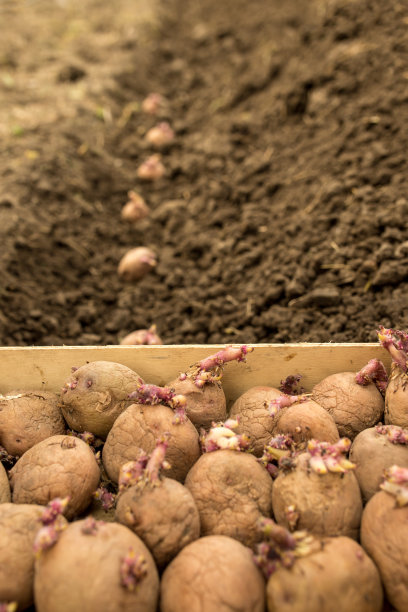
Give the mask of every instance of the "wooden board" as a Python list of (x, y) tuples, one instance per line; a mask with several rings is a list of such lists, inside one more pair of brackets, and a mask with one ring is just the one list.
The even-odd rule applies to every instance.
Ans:
[[(59, 391), (70, 374), (72, 366), (81, 366), (88, 361), (103, 360), (119, 362), (137, 371), (146, 382), (163, 385), (169, 382), (193, 363), (221, 349), (225, 345), (168, 345), (164, 346), (41, 347), (0, 347), (0, 393), (4, 394), (13, 389), (43, 389)], [(278, 386), (281, 380), (292, 374), (302, 373), (302, 383), (306, 391), (310, 391), (314, 384), (329, 374), (342, 371), (357, 371), (371, 359), (376, 357), (382, 360), (388, 369), (390, 365), (389, 353), (377, 344), (333, 344), (267, 344), (251, 345), (256, 349), (248, 355), (246, 363), (231, 363), (226, 366), (223, 383), (228, 400), (232, 401), (249, 388), (257, 385)]]

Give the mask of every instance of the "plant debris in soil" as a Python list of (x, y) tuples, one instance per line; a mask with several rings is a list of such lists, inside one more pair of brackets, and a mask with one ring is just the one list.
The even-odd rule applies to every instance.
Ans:
[[(0, 101), (4, 112), (0, 127), (3, 146), (0, 155), (0, 345), (115, 344), (130, 331), (155, 325), (165, 344), (324, 341), (376, 341), (375, 326), (407, 328), (408, 219), (408, 5), (387, 0), (223, 0), (179, 0), (103, 3), (96, 0), (28, 3), (21, 0), (1, 9), (8, 19), (0, 19)], [(150, 184), (137, 178), (137, 167), (154, 152), (143, 136), (159, 121), (168, 121), (177, 137), (161, 154), (166, 176)], [(154, 270), (138, 282), (125, 283), (117, 274), (117, 265), (126, 251), (141, 245), (155, 250), (159, 260)], [(131, 189), (141, 194), (152, 211), (149, 217), (133, 227), (119, 217)], [(158, 119), (141, 111), (141, 102), (150, 92), (160, 92), (169, 102)]]

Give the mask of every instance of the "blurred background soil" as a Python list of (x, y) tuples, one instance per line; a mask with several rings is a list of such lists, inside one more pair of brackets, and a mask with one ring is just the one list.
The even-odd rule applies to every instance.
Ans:
[[(58, 0), (0, 1), (0, 345), (114, 344), (129, 331), (155, 323), (165, 343), (340, 341), (374, 341), (376, 325), (408, 327), (408, 3), (388, 0), (158, 0)], [(176, 131), (176, 143), (162, 155), (167, 175), (155, 184), (143, 184), (136, 178), (137, 167), (152, 153), (143, 136), (157, 120), (141, 111), (140, 103), (151, 91), (163, 94), (170, 101), (164, 117)], [(141, 244), (153, 248), (160, 259), (155, 271), (137, 283), (125, 284), (117, 275), (118, 260), (128, 249)], [(152, 210), (149, 220), (133, 227), (120, 220), (120, 211), (131, 188), (142, 194)]]

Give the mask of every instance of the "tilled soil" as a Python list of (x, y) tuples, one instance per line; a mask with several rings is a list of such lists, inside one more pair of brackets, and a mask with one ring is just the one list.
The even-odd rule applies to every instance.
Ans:
[[(162, 3), (122, 0), (116, 3), (38, 0), (34, 2), (19, 0), (0, 11), (0, 135), (3, 145), (0, 152), (0, 345), (112, 344), (132, 330), (155, 323), (165, 343), (341, 341), (374, 341), (376, 326), (408, 327), (407, 295), (408, 259), (408, 4), (384, 0), (168, 0)], [(162, 154), (167, 175), (151, 185), (136, 179), (137, 167), (153, 152), (143, 139), (147, 130), (163, 118), (176, 130), (176, 142)], [(160, 261), (153, 272), (137, 283), (124, 283), (117, 275), (118, 261), (129, 248), (140, 245), (152, 247)], [(143, 195), (151, 209), (149, 220), (132, 227), (119, 218), (131, 188)], [(142, 112), (139, 104), (152, 90), (168, 98), (168, 106), (157, 119)]]

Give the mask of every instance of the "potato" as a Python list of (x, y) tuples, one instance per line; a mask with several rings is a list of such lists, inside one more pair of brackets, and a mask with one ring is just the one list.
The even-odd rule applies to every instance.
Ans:
[(235, 540), (225, 536), (209, 536), (200, 539), (186, 546), (166, 569), (162, 578), (160, 611), (165, 612), (179, 612), (183, 610), (190, 612), (231, 612), (232, 610), (242, 612), (264, 612), (264, 580), (253, 562), (251, 551)]
[(268, 580), (266, 592), (268, 612), (334, 612), (381, 612), (383, 601), (382, 586), (377, 568), (358, 543), (349, 538), (343, 536), (321, 540), (319, 549), (306, 556), (296, 559), (292, 568), (279, 567)]
[(69, 426), (76, 431), (82, 432), (88, 431), (105, 440), (116, 418), (134, 401), (128, 398), (129, 394), (135, 390), (142, 380), (138, 374), (124, 365), (112, 362), (102, 361), (96, 361), (87, 364), (75, 370), (66, 384), (61, 396), (61, 410)]
[(172, 468), (165, 472), (167, 476), (183, 482), (190, 468), (200, 455), (199, 438), (196, 429), (187, 418), (186, 423), (174, 424), (174, 413), (171, 408), (161, 405), (150, 406), (152, 405), (132, 404), (118, 417), (107, 438), (103, 451), (103, 464), (110, 479), (114, 482), (118, 482), (119, 470), (121, 466), (128, 461), (135, 460), (140, 456), (141, 452), (151, 453), (155, 447), (157, 439), (166, 432), (170, 433), (166, 457)]
[(266, 470), (259, 464), (254, 456), (248, 453), (231, 450), (219, 450), (203, 454), (189, 472), (184, 485), (190, 490), (199, 511), (201, 524), (201, 535), (225, 535), (235, 538), (250, 547), (258, 538), (256, 522), (261, 515), (270, 516), (271, 506), (272, 479)]
[(11, 500), (11, 496), (10, 487), (8, 476), (6, 471), (1, 462), (0, 465), (0, 504), (12, 501)]
[(275, 417), (272, 417), (272, 427), (273, 435), (284, 434), (289, 436), (299, 445), (304, 445), (304, 443), (311, 439), (330, 442), (335, 442), (339, 440), (339, 434), (333, 418), (322, 408), (317, 403), (310, 399), (306, 401), (293, 404), (280, 410)]
[(237, 429), (237, 433), (241, 434), (245, 433), (250, 437), (252, 442), (253, 454), (258, 457), (262, 455), (264, 447), (271, 438), (274, 427), (273, 418), (269, 415), (268, 406), (270, 400), (278, 398), (281, 394), (280, 390), (266, 386), (258, 386), (251, 388), (238, 398), (231, 407), (230, 418), (234, 419), (239, 418), (239, 425)]
[(44, 507), (36, 505), (4, 503), (0, 505), (0, 602), (17, 602), (19, 610), (24, 610), (33, 603), (34, 562), (35, 558), (33, 548), (35, 537), (41, 526), (40, 520)]
[(93, 492), (97, 489), (100, 478), (100, 470), (92, 450), (86, 443), (76, 437), (59, 435), (48, 438), (29, 449), (17, 462), (10, 471), (10, 480), (13, 502), (45, 505), (55, 497), (71, 497), (64, 516), (71, 518), (78, 515), (87, 508), (91, 501)]
[[(145, 612), (156, 612), (159, 584), (157, 570), (148, 549), (138, 537), (123, 525), (114, 523), (92, 522), (92, 518), (70, 523), (66, 530), (62, 532), (56, 544), (41, 555), (36, 564), (34, 588), (36, 612), (94, 612), (98, 610), (105, 612), (133, 612), (137, 610)], [(124, 559), (131, 556), (130, 549), (134, 552), (135, 560), (139, 561), (139, 555), (144, 556), (146, 573), (133, 590), (122, 585), (126, 577), (123, 571)]]
[(6, 396), (0, 396), (0, 443), (10, 455), (20, 457), (30, 448), (39, 442), (51, 436), (65, 433), (66, 426), (58, 404), (59, 398), (55, 393), (33, 390), (35, 391), (17, 391), (11, 392)]
[(408, 505), (397, 507), (395, 497), (384, 491), (378, 491), (368, 502), (363, 512), (361, 528), (361, 544), (377, 565), (389, 601), (398, 612), (406, 612), (408, 608)]
[(290, 525), (287, 508), (294, 505), (298, 518), (296, 529), (301, 530), (305, 529), (318, 536), (336, 536), (343, 535), (356, 539), (358, 538), (362, 509), (362, 502), (358, 482), (353, 472), (318, 474), (310, 468), (310, 453), (303, 453), (296, 458), (294, 469), (281, 472), (274, 482), (272, 497), (273, 513), (277, 522), (289, 529)]
[(178, 378), (165, 385), (174, 390), (176, 394), (181, 394), (185, 396), (186, 400), (185, 410), (188, 417), (198, 430), (202, 428), (208, 430), (214, 422), (224, 421), (226, 418), (226, 401), (225, 394), (220, 383), (207, 383), (201, 388), (197, 387), (193, 379), (189, 378), (182, 380)]
[(362, 495), (364, 501), (368, 501), (379, 489), (379, 486), (382, 481), (384, 470), (393, 465), (397, 465), (408, 468), (408, 445), (391, 442), (386, 435), (378, 433), (376, 428), (369, 428), (359, 433), (353, 443), (350, 452), (350, 460), (356, 464), (355, 474), (359, 483)]
[(357, 384), (355, 372), (343, 372), (328, 376), (315, 386), (312, 391), (313, 399), (332, 415), (337, 426), (340, 436), (345, 436), (352, 440), (364, 429), (372, 427), (381, 420), (384, 409), (384, 401), (375, 384), (371, 382), (364, 386)]
[(385, 403), (384, 420), (386, 424), (391, 424), (400, 426), (408, 429), (408, 391), (407, 387), (408, 379), (407, 374), (400, 369), (398, 365), (394, 364), (392, 366), (390, 379), (385, 396)]
[(163, 568), (189, 543), (199, 538), (200, 532), (200, 523), (199, 514), (193, 498), (189, 490), (180, 483), (172, 479), (164, 478), (155, 486), (148, 486), (142, 489), (136, 486), (132, 486), (119, 497), (116, 509), (116, 520), (135, 532), (144, 542), (151, 552), (158, 567)]

